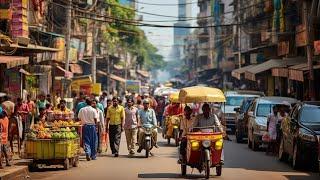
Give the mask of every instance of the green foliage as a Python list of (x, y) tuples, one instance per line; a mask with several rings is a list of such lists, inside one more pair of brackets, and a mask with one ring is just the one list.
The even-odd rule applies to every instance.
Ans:
[(106, 26), (103, 36), (105, 41), (109, 46), (109, 50), (114, 53), (120, 47), (124, 49), (137, 56), (137, 64), (144, 66), (144, 68), (148, 70), (163, 69), (166, 67), (166, 63), (161, 55), (157, 54), (158, 50), (148, 40), (145, 35), (143, 30), (142, 30), (136, 26), (132, 25), (135, 20), (135, 10), (128, 8), (130, 7), (122, 8), (117, 0), (105, 0), (109, 4), (114, 4), (108, 6), (106, 10), (109, 16), (114, 17), (114, 20)]

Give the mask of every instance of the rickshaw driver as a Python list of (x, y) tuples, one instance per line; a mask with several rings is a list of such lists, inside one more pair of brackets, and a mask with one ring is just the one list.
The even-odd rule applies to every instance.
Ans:
[(196, 118), (193, 124), (193, 127), (199, 127), (203, 128), (208, 127), (208, 129), (210, 129), (214, 126), (218, 128), (219, 132), (224, 132), (223, 127), (220, 121), (217, 116), (213, 113), (211, 113), (210, 105), (208, 103), (204, 103), (206, 104), (203, 104), (202, 109), (203, 113), (196, 116)]

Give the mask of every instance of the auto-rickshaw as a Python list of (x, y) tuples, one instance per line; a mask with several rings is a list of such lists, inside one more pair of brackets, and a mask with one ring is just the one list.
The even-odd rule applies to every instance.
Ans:
[[(175, 145), (178, 146), (179, 146), (179, 142), (180, 124), (182, 116), (183, 115), (174, 115), (172, 116), (167, 116), (165, 119), (165, 131), (163, 135), (165, 139), (167, 139), (168, 144), (170, 144), (170, 140), (173, 139), (175, 140)], [(171, 103), (178, 103), (179, 93), (173, 93), (169, 95), (169, 99)]]
[[(193, 127), (193, 130), (197, 129), (201, 131), (196, 132), (192, 131), (186, 135), (187, 141), (187, 150), (186, 157), (182, 160), (181, 165), (181, 174), (184, 176), (187, 172), (187, 166), (198, 169), (200, 173), (204, 170), (207, 180), (210, 176), (210, 169), (215, 167), (217, 176), (221, 176), (222, 172), (223, 160), (221, 159), (222, 155), (223, 145), (223, 140), (224, 132), (216, 132), (217, 127)], [(223, 103), (226, 101), (225, 97), (223, 93), (220, 89), (196, 86), (194, 87), (185, 88), (180, 91), (179, 98), (180, 102), (185, 103)]]

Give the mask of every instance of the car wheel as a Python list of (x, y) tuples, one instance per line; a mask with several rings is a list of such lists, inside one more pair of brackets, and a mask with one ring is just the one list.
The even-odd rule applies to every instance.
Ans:
[(292, 167), (295, 169), (299, 169), (301, 164), (301, 160), (300, 156), (301, 156), (299, 147), (298, 147), (297, 143), (295, 143), (294, 148), (292, 160)]
[(286, 161), (288, 158), (288, 156), (284, 149), (284, 140), (282, 136), (281, 139), (279, 148), (278, 159), (281, 161)]

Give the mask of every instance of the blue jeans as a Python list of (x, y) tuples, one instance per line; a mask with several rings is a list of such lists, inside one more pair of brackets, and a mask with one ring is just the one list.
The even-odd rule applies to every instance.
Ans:
[(96, 126), (94, 125), (84, 125), (83, 128), (83, 136), (84, 150), (87, 156), (88, 156), (93, 159), (97, 158), (96, 157), (97, 149), (97, 135)]

